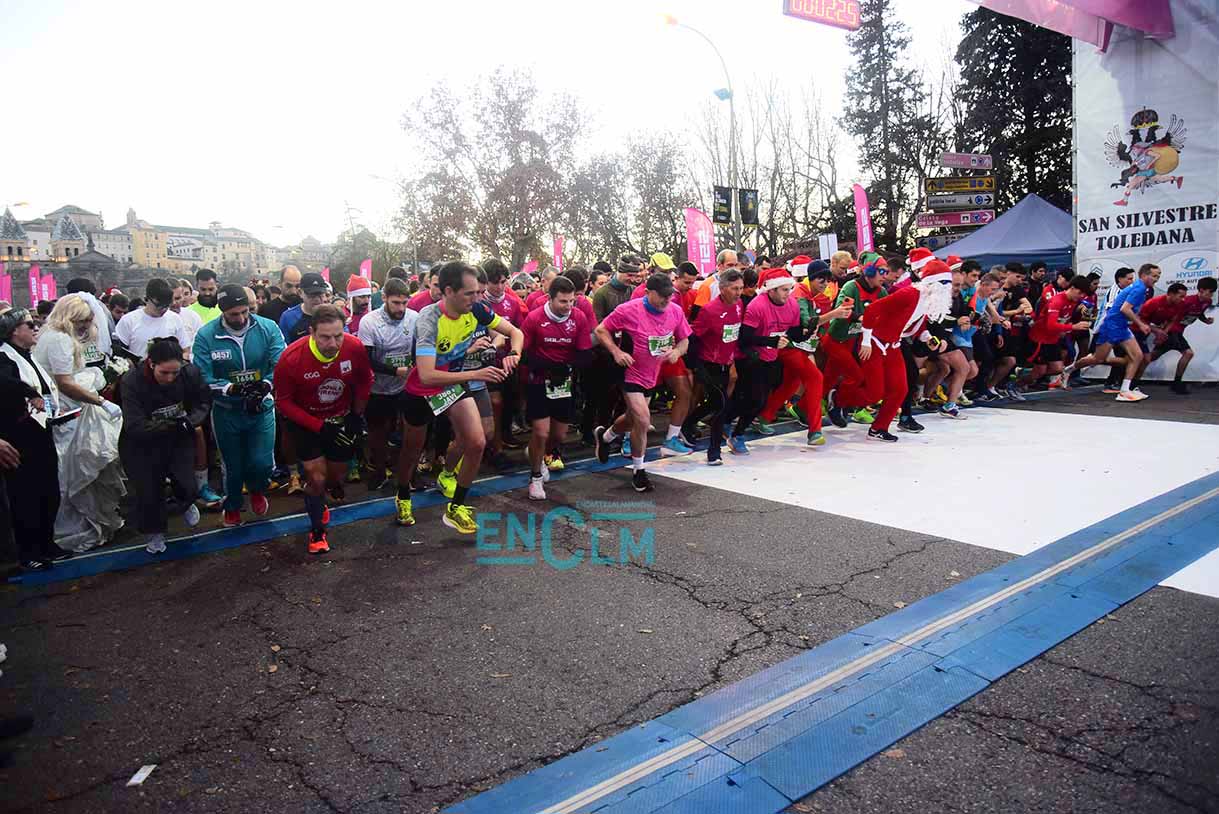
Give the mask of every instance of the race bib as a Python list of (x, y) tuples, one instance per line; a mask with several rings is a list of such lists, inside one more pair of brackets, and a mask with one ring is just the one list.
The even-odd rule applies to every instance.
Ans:
[(85, 365), (102, 361), (103, 357), (96, 344), (91, 342), (82, 346), (82, 360)]
[(674, 347), (674, 338), (672, 332), (663, 336), (648, 336), (648, 347), (651, 356), (661, 356), (671, 351)]
[(546, 397), (549, 399), (559, 399), (570, 398), (572, 395), (572, 385), (569, 378), (562, 383), (556, 385), (548, 382), (546, 385)]
[(862, 333), (862, 324), (859, 322), (855, 322), (850, 325), (848, 329), (848, 335), (857, 335)]
[(183, 404), (180, 403), (156, 409), (151, 413), (151, 417), (156, 420), (166, 421), (179, 419), (185, 417), (186, 413)]
[(408, 368), (412, 366), (412, 360), (410, 356), (406, 354), (396, 354), (394, 355), (387, 355), (384, 360), (385, 364), (396, 369), (404, 367)]
[(240, 370), (229, 373), (229, 380), (235, 384), (243, 384), (255, 382), (261, 380), (261, 372), (258, 370)]
[(733, 342), (738, 341), (740, 332), (740, 323), (737, 323), (723, 326), (722, 337), (722, 342), (725, 344), (729, 344)]
[(449, 387), (439, 393), (427, 397), (427, 402), (435, 415), (440, 415), (462, 397), (465, 391), (461, 384), (457, 384)]

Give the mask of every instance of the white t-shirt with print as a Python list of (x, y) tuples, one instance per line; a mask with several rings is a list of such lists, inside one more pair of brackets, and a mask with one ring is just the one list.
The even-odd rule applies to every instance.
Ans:
[(185, 325), (179, 314), (169, 310), (160, 317), (152, 317), (141, 307), (124, 315), (116, 327), (115, 335), (127, 348), (130, 352), (142, 359), (146, 358), (148, 346), (153, 339), (172, 336), (177, 338), (185, 351), (189, 352), (190, 346)]

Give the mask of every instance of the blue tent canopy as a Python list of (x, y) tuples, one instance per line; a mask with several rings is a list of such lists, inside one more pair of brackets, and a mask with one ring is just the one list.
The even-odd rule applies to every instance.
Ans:
[(1074, 228), (1072, 215), (1054, 206), (1035, 194), (1029, 194), (997, 219), (966, 237), (935, 252), (938, 258), (943, 259), (951, 254), (967, 259), (975, 259), (986, 269), (993, 265), (1016, 261), (1027, 265), (1035, 260), (1044, 260), (1051, 269), (1072, 267)]

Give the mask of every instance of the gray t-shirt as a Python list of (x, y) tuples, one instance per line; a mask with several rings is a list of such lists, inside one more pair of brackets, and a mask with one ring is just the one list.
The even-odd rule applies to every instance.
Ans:
[[(362, 345), (373, 348), (371, 360), (384, 363), (394, 367), (411, 367), (413, 363), (412, 350), (418, 313), (407, 309), (403, 318), (397, 321), (390, 320), (383, 306), (365, 315), (360, 322), (357, 336)], [(376, 372), (372, 392), (379, 395), (397, 395), (403, 391), (404, 380), (395, 376)]]

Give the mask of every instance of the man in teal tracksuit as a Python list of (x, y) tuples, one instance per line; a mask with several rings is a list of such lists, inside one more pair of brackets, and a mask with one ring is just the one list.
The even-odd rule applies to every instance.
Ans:
[(247, 294), (241, 286), (227, 285), (220, 289), (217, 303), (222, 315), (202, 326), (195, 338), (193, 360), (213, 394), (213, 433), (223, 461), (225, 474), (224, 525), (230, 527), (241, 524), (243, 484), (249, 489), (253, 514), (266, 515), (270, 507), (265, 494), (274, 464), (275, 414), (271, 393), (273, 371), (285, 347), (283, 336), (276, 324), (251, 312)]

